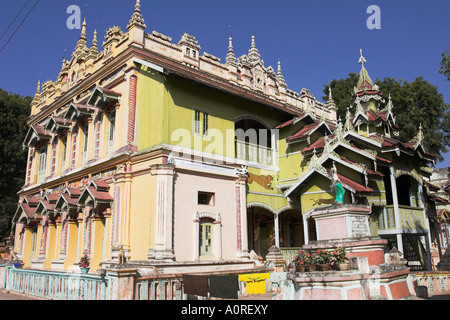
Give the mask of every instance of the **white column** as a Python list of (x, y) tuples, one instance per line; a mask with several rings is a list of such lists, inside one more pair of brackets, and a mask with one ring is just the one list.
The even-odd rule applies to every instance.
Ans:
[(174, 169), (173, 165), (156, 165), (156, 197), (155, 202), (155, 228), (154, 232), (155, 238), (155, 260), (174, 260), (172, 237), (173, 215), (173, 181)]
[(235, 187), (236, 189), (236, 207), (237, 239), (237, 258), (244, 259), (249, 258), (248, 245), (247, 219), (247, 210), (246, 187), (246, 182), (247, 176), (244, 174), (239, 174)]
[(419, 204), (423, 209), (423, 214), (424, 222), (426, 230), (425, 238), (427, 254), (427, 263), (429, 267), (429, 270), (432, 270), (431, 265), (431, 249), (432, 245), (431, 240), (431, 232), (428, 218), (427, 217), (425, 207), (425, 203), (423, 193), (423, 189), (422, 185), (418, 182), (419, 203)]
[(308, 222), (308, 218), (304, 216), (303, 217), (303, 222), (304, 238), (304, 243), (307, 244), (309, 243), (309, 237)]
[(401, 229), (401, 223), (399, 207), (398, 203), (398, 199), (396, 181), (394, 174), (394, 169), (391, 165), (390, 170), (390, 175), (392, 194), (394, 210), (396, 229), (399, 230), (397, 236), (397, 244), (398, 248), (396, 248), (404, 254), (403, 247)]
[(275, 238), (275, 246), (278, 248), (280, 248), (279, 233), (279, 223), (278, 214), (274, 214), (274, 220)]

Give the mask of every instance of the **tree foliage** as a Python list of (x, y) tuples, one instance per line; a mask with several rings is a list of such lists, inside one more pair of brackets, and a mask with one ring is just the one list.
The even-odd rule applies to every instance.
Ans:
[(442, 59), (440, 65), (439, 73), (445, 76), (447, 81), (450, 81), (450, 45), (449, 48), (445, 50), (442, 54)]
[(17, 208), (18, 197), (17, 193), (23, 185), (25, 176), (27, 159), (27, 151), (23, 148), (22, 144), (28, 129), (26, 122), (30, 113), (30, 107), (31, 97), (21, 97), (20, 95), (8, 93), (0, 89), (0, 238), (9, 235), (11, 224), (11, 220)]
[[(439, 93), (437, 87), (420, 77), (411, 82), (388, 77), (381, 80), (377, 79), (375, 82), (384, 96), (386, 103), (390, 94), (394, 107), (393, 111), (400, 133), (399, 140), (407, 142), (412, 139), (416, 134), (420, 125), (422, 125), (424, 133), (424, 145), (427, 151), (436, 154), (439, 161), (443, 160), (443, 155), (447, 150), (446, 146), (450, 146), (450, 131), (449, 126), (445, 124), (450, 122), (450, 112), (449, 105), (444, 103), (443, 95)], [(351, 98), (353, 93), (353, 89), (357, 84), (359, 76), (354, 73), (350, 73), (347, 78), (331, 81), (330, 85), (324, 85), (324, 100), (328, 100), (328, 92), (331, 85), (332, 95), (338, 109), (338, 117), (345, 118), (347, 108), (351, 103)], [(355, 110), (349, 109), (354, 113)]]

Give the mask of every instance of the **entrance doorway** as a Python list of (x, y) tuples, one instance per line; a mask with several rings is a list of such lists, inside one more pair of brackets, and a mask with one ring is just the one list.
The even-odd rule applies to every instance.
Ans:
[(270, 247), (275, 244), (274, 214), (267, 209), (259, 207), (251, 207), (247, 209), (248, 232), (248, 238), (249, 251), (254, 251), (260, 256), (264, 258), (268, 253)]

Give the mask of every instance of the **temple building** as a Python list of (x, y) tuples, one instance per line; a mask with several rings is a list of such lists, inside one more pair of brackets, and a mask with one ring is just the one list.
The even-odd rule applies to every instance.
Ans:
[(360, 58), (361, 70), (358, 84), (350, 100), (346, 119), (339, 119), (331, 90), (327, 103), (319, 102), (306, 87), (297, 92), (288, 88), (279, 61), (277, 67), (265, 66), (253, 35), (247, 53), (237, 57), (230, 37), (224, 64), (218, 57), (203, 51), (195, 36), (184, 33), (178, 42), (156, 30), (149, 33), (137, 1), (126, 31), (116, 26), (107, 30), (104, 42), (99, 45), (96, 30), (88, 48), (87, 23), (83, 23), (80, 37), (70, 60), (63, 60), (61, 70), (56, 80), (39, 84), (31, 106), (29, 130), (23, 145), (28, 149), (27, 171), (14, 219), (14, 249), (26, 268), (71, 271), (78, 271), (80, 258), (86, 254), (91, 258), (91, 272), (117, 263), (122, 252), (129, 264), (160, 272), (233, 270), (250, 268), (259, 260), (250, 258), (258, 255), (264, 259), (273, 245), (280, 248), (287, 260), (302, 246), (317, 238), (315, 223), (309, 214), (313, 209), (333, 203), (330, 169), (334, 163), (345, 191), (344, 203), (371, 205), (370, 228), (372, 235), (385, 238), (408, 258), (411, 267), (428, 269), (432, 233), (428, 216), (435, 214), (423, 177), (428, 177), (435, 157), (424, 149), (422, 128), (418, 128), (416, 138), (406, 143), (396, 139), (399, 129), (395, 123), (395, 106), (369, 77), (362, 52)]

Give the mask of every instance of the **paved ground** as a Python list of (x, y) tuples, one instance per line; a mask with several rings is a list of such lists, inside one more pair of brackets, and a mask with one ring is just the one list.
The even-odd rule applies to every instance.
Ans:
[[(14, 293), (9, 293), (4, 290), (0, 289), (0, 301), (3, 300), (45, 300), (43, 299), (36, 298)], [(272, 297), (276, 294), (266, 294), (252, 295), (247, 297), (243, 297), (239, 298), (240, 302), (242, 299), (243, 301), (250, 300), (248, 301), (257, 300), (272, 300)], [(450, 294), (440, 294), (438, 295), (434, 295), (430, 297), (426, 298), (413, 297), (408, 300), (450, 300)]]
[(8, 293), (6, 290), (0, 289), (0, 300), (44, 300), (42, 299), (41, 299), (30, 297), (23, 295), (15, 293)]

